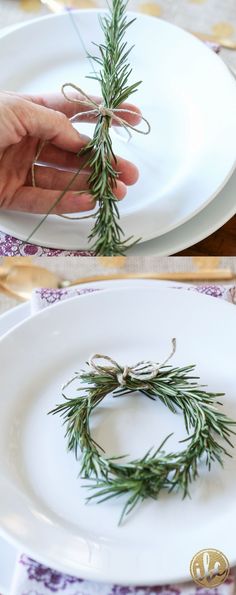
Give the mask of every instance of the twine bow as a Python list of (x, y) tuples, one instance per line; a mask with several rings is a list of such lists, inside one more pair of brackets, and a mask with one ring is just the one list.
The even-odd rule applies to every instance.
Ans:
[[(147, 126), (147, 130), (140, 130), (126, 121), (126, 120), (119, 116), (118, 113), (130, 114), (136, 116), (138, 115), (136, 111), (123, 108), (111, 108), (107, 107), (102, 103), (98, 103), (93, 99), (86, 94), (81, 88), (72, 83), (66, 83), (62, 85), (61, 91), (63, 95), (66, 100), (72, 103), (78, 103), (86, 106), (90, 108), (89, 110), (78, 113), (70, 119), (71, 122), (76, 121), (81, 115), (85, 116), (100, 116), (112, 118), (116, 122), (125, 128), (128, 134), (129, 138), (131, 138), (130, 128), (131, 129), (140, 134), (146, 135), (150, 133), (151, 127), (148, 121), (144, 116), (140, 115), (140, 118), (145, 122)], [(65, 90), (67, 87), (71, 88), (77, 91), (85, 99), (77, 98), (72, 98), (68, 96)]]
[[(151, 127), (148, 121), (144, 116), (140, 115), (141, 120), (145, 122), (147, 126), (147, 130), (140, 130), (135, 127), (119, 116), (118, 113), (125, 113), (133, 115), (137, 117), (137, 112), (123, 108), (114, 108), (112, 109), (98, 103), (87, 95), (81, 88), (72, 83), (66, 83), (62, 85), (61, 92), (66, 100), (72, 103), (77, 103), (88, 106), (92, 109), (78, 113), (69, 120), (72, 122), (76, 121), (81, 115), (88, 115), (108, 117), (111, 118), (119, 124), (124, 127), (128, 135), (128, 141), (131, 137), (130, 129), (134, 130), (137, 133), (146, 135), (150, 133)], [(35, 171), (35, 167), (40, 156), (42, 149), (44, 148), (45, 142), (40, 140), (38, 144), (35, 157), (31, 166), (32, 187), (36, 187)], [(75, 90), (82, 95), (85, 99), (69, 97), (65, 91), (66, 86)], [(79, 220), (92, 218), (95, 216), (91, 215), (75, 217), (63, 214), (60, 214), (59, 217), (71, 220)], [(79, 192), (83, 194), (84, 190)]]
[[(120, 366), (115, 360), (108, 356), (100, 354), (95, 354), (90, 358), (89, 363), (90, 368), (94, 371), (99, 374), (104, 373), (104, 372), (116, 376), (118, 382), (121, 387), (125, 386), (127, 378), (146, 382), (152, 380), (159, 374), (160, 368), (164, 366), (172, 357), (176, 350), (176, 340), (174, 337), (172, 340), (172, 349), (170, 354), (165, 361), (160, 364), (150, 361), (143, 361), (139, 362), (133, 366)], [(103, 360), (107, 361), (110, 365), (103, 366), (97, 363), (97, 360)]]

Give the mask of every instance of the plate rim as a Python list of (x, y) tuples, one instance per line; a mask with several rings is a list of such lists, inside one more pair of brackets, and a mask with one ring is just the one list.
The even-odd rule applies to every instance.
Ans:
[[(7, 336), (12, 333), (16, 330), (21, 326), (31, 322), (31, 321), (39, 318), (44, 316), (49, 310), (68, 307), (66, 306), (67, 302), (71, 303), (80, 300), (94, 299), (94, 294), (98, 295), (112, 293), (115, 291), (111, 288), (105, 288), (102, 292), (96, 291), (75, 296), (72, 297), (68, 300), (64, 300), (49, 305), (45, 308), (36, 312), (26, 319), (15, 325), (14, 328), (8, 331), (2, 336), (0, 336), (0, 343), (2, 343)], [(198, 296), (198, 298), (211, 301), (215, 297), (213, 296), (196, 292), (189, 292), (189, 295), (193, 295)], [(212, 301), (223, 304), (223, 307), (231, 307), (235, 304), (230, 303), (225, 300), (216, 300), (216, 299)], [(130, 287), (121, 287), (116, 289), (116, 293), (119, 292), (125, 292), (130, 290)], [(162, 292), (168, 291), (172, 288), (168, 287), (160, 287), (159, 285), (158, 289)], [(144, 292), (149, 288), (142, 287), (139, 291)], [(155, 278), (153, 281), (155, 282)]]
[[(226, 185), (210, 204), (197, 215), (178, 228), (169, 233), (173, 236), (180, 233), (183, 235), (181, 239), (175, 237), (171, 239), (172, 245), (169, 249), (161, 247), (161, 249), (154, 249), (154, 244), (164, 241), (165, 243), (168, 233), (133, 247), (129, 251), (130, 256), (134, 255), (137, 256), (148, 255), (169, 256), (191, 247), (207, 238), (217, 231), (229, 221), (236, 213), (236, 202), (234, 196), (224, 196), (231, 181), (233, 182), (236, 189), (236, 169)], [(219, 208), (224, 203), (226, 199), (230, 204), (230, 208), (227, 208), (226, 215), (217, 214), (216, 221), (212, 223), (209, 219), (207, 224), (202, 222), (202, 217), (209, 217), (209, 213), (212, 213), (216, 206)], [(194, 241), (185, 238), (184, 240), (184, 227), (188, 227), (192, 226), (199, 231), (188, 231), (188, 235), (194, 233)], [(217, 206), (215, 201), (218, 201)], [(232, 207), (231, 203), (234, 203)]]

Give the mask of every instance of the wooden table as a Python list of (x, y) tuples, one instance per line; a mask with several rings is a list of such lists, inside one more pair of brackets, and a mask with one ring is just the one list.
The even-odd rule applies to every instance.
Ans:
[[(236, 256), (236, 215), (222, 227), (217, 231), (202, 241), (185, 250), (182, 251), (175, 255), (176, 256)], [(235, 197), (235, 205), (236, 203), (236, 195)]]

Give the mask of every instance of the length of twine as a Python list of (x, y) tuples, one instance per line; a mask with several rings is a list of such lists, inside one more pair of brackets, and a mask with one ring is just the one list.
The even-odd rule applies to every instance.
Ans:
[[(103, 103), (99, 103), (87, 95), (83, 89), (72, 83), (66, 83), (62, 85), (61, 91), (65, 99), (70, 102), (84, 105), (90, 108), (86, 111), (79, 112), (69, 120), (74, 123), (79, 117), (84, 116), (108, 117), (124, 127), (127, 132), (130, 140), (131, 136), (130, 129), (140, 134), (147, 135), (151, 132), (151, 126), (147, 119), (141, 114), (140, 115), (141, 120), (144, 121), (147, 126), (147, 130), (140, 130), (126, 121), (126, 120), (118, 115), (118, 113), (130, 114), (136, 116), (138, 115), (136, 111), (123, 108), (114, 108), (106, 107)], [(40, 141), (36, 153), (31, 169), (32, 179), (32, 186), (36, 188), (35, 167), (45, 144), (45, 141)], [(85, 99), (77, 98), (72, 98), (68, 96), (65, 89), (69, 87), (79, 93)], [(68, 215), (61, 214), (60, 217), (72, 220), (80, 220), (94, 217), (94, 214), (92, 215), (76, 217), (72, 217)], [(81, 190), (81, 194), (85, 193)], [(66, 188), (69, 189), (70, 185)], [(74, 177), (71, 182), (73, 181)]]
[[(103, 103), (99, 103), (87, 95), (83, 89), (72, 83), (65, 83), (62, 87), (61, 91), (65, 99), (73, 103), (79, 103), (87, 106), (91, 108), (87, 111), (80, 112), (71, 118), (71, 122), (75, 121), (82, 115), (88, 115), (108, 117), (114, 120), (126, 129), (130, 138), (131, 136), (129, 128), (140, 134), (146, 135), (150, 133), (151, 129), (150, 123), (148, 121), (144, 116), (140, 115), (140, 118), (145, 122), (147, 126), (147, 130), (143, 131), (138, 129), (119, 116), (118, 117), (118, 113), (125, 113), (130, 114), (136, 116), (138, 115), (136, 111), (123, 108), (114, 108), (106, 107)], [(85, 99), (70, 98), (65, 91), (66, 87), (69, 87), (77, 91)]]
[[(174, 337), (172, 340), (172, 349), (170, 355), (160, 364), (150, 361), (143, 361), (139, 362), (133, 366), (120, 366), (115, 360), (108, 356), (100, 354), (95, 354), (90, 358), (89, 363), (90, 368), (99, 374), (102, 372), (113, 374), (115, 374), (118, 382), (121, 387), (125, 386), (127, 377), (129, 377), (134, 380), (147, 381), (154, 379), (159, 373), (161, 368), (166, 365), (168, 361), (172, 358), (176, 350), (176, 340)], [(95, 361), (102, 359), (109, 362), (110, 366), (102, 366)]]
[[(176, 351), (176, 339), (172, 338), (172, 349), (170, 354), (161, 364), (150, 361), (143, 361), (139, 362), (133, 366), (122, 366), (117, 363), (117, 361), (106, 355), (100, 354), (95, 354), (91, 356), (88, 363), (91, 372), (97, 374), (106, 373), (116, 377), (119, 386), (123, 388), (126, 384), (126, 381), (129, 376), (132, 379), (141, 381), (142, 382), (147, 382), (157, 377), (162, 367), (166, 365), (168, 361), (172, 358)], [(64, 390), (76, 380), (80, 377), (81, 373), (78, 372), (68, 381), (64, 385), (62, 389), (64, 395)], [(111, 365), (103, 366), (97, 363), (97, 360), (106, 360)], [(138, 386), (140, 390), (150, 388), (146, 384)]]

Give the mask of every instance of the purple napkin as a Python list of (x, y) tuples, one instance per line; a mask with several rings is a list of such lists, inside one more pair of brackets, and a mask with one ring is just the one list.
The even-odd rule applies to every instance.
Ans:
[(47, 567), (24, 555), (21, 555), (18, 561), (12, 586), (11, 595), (51, 595), (55, 593), (67, 595), (233, 595), (235, 591), (235, 578), (232, 573), (225, 583), (217, 588), (209, 589), (198, 587), (192, 583), (188, 583), (175, 585), (155, 586), (148, 587), (142, 586), (121, 586), (94, 582), (76, 578), (68, 575), (62, 574), (52, 569)]

